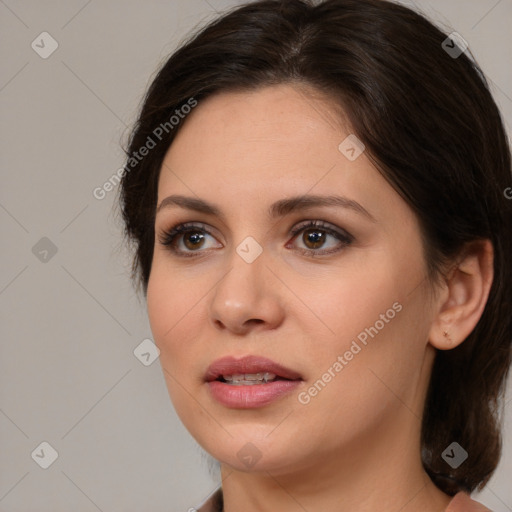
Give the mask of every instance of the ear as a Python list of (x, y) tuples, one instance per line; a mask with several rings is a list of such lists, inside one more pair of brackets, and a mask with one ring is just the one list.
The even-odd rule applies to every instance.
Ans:
[(429, 336), (429, 343), (439, 350), (446, 350), (454, 348), (464, 341), (474, 329), (482, 315), (488, 298), (494, 275), (493, 267), (494, 253), (492, 243), (488, 239), (467, 244), (462, 256), (447, 277), (436, 302), (437, 315), (434, 317)]

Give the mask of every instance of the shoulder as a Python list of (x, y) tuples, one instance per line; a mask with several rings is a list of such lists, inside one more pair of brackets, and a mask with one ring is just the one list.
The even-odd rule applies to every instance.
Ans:
[[(444, 512), (493, 512), (483, 505), (476, 501), (471, 499), (469, 495), (463, 492), (458, 492), (453, 498)], [(220, 488), (201, 505), (197, 512), (222, 512), (223, 506), (223, 500), (222, 489)]]
[[(223, 508), (223, 499), (222, 488), (218, 488), (206, 501), (202, 503), (202, 504), (197, 510), (197, 512), (222, 512)], [(190, 510), (195, 510), (194, 508)]]
[(471, 498), (468, 494), (461, 491), (456, 494), (451, 501), (445, 511), (446, 512), (493, 512), (483, 505), (476, 501), (471, 499)]

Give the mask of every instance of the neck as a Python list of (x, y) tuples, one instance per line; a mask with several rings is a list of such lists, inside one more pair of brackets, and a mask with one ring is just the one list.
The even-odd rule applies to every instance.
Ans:
[(298, 468), (296, 464), (276, 470), (270, 469), (257, 472), (244, 472), (222, 464), (221, 469), (224, 504), (224, 512), (269, 512), (277, 510), (284, 512), (300, 512), (318, 510), (325, 512), (372, 512), (376, 510), (408, 512), (444, 512), (451, 498), (436, 487), (424, 471), (419, 457), (420, 447), (418, 420), (407, 408), (401, 407), (400, 412), (404, 427), (397, 436), (395, 420), (386, 425), (379, 425), (378, 430), (367, 433), (353, 443), (350, 448), (336, 451), (332, 450), (311, 457), (305, 466)]

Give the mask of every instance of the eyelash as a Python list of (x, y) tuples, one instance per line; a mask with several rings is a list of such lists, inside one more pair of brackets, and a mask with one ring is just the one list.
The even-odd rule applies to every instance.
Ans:
[[(297, 249), (301, 254), (312, 257), (316, 257), (320, 255), (326, 255), (335, 253), (340, 251), (354, 241), (354, 237), (345, 231), (339, 231), (333, 228), (328, 227), (328, 225), (322, 221), (308, 221), (304, 224), (300, 224), (289, 232), (295, 238), (299, 233), (308, 229), (315, 229), (326, 233), (332, 236), (341, 242), (341, 247), (324, 251), (311, 249)], [(196, 257), (205, 252), (200, 250), (196, 251), (183, 251), (175, 248), (175, 237), (188, 233), (199, 233), (206, 234), (213, 236), (203, 224), (185, 223), (176, 226), (169, 230), (162, 233), (158, 238), (160, 243), (178, 257)]]

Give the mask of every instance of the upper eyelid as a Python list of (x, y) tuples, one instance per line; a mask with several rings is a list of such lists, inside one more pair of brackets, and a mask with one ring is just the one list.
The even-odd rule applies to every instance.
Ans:
[(334, 224), (330, 222), (318, 219), (310, 219), (306, 220), (297, 222), (294, 226), (290, 231), (293, 231), (303, 229), (307, 227), (329, 230), (337, 232), (340, 232), (340, 234), (345, 234), (349, 235), (348, 231), (341, 227)]
[[(290, 232), (307, 227), (311, 224), (320, 229), (330, 229), (334, 231), (341, 232), (340, 234), (350, 235), (347, 230), (331, 222), (315, 218), (307, 219), (295, 222), (292, 227), (286, 231)], [(171, 227), (162, 227), (159, 231), (163, 234), (167, 234), (176, 229), (198, 229), (207, 232), (213, 231), (214, 232), (219, 232), (218, 229), (208, 224), (201, 221), (187, 221), (172, 224)]]
[[(309, 218), (295, 223), (287, 232), (295, 237), (301, 232), (308, 228), (312, 229), (316, 228), (320, 230), (323, 230), (341, 242), (348, 239), (351, 243), (354, 239), (354, 236), (346, 230), (327, 221), (319, 219)], [(158, 236), (159, 241), (163, 243), (164, 238), (172, 236), (173, 241), (180, 237), (185, 233), (196, 230), (204, 232), (209, 235), (215, 237), (214, 233), (216, 229), (203, 222), (195, 221), (188, 221), (175, 224), (171, 227), (167, 229), (163, 229)]]

